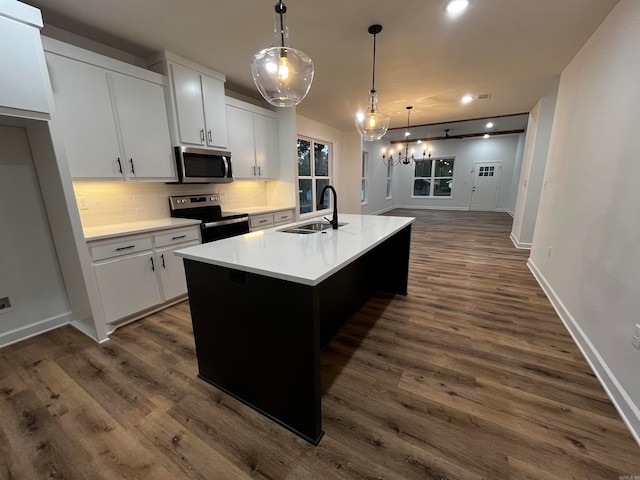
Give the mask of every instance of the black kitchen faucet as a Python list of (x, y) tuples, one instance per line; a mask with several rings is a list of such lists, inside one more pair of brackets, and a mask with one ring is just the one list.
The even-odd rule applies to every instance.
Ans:
[(324, 201), (325, 190), (330, 189), (333, 193), (333, 215), (331, 220), (328, 220), (325, 216), (325, 219), (329, 221), (333, 229), (338, 229), (338, 218), (337, 199), (337, 195), (336, 191), (332, 185), (326, 185), (322, 190), (320, 197), (320, 202), (318, 205), (318, 210), (325, 208)]

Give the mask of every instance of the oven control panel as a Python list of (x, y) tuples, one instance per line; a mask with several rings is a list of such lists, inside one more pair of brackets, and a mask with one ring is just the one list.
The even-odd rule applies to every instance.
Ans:
[(171, 196), (169, 198), (170, 206), (171, 210), (199, 207), (212, 206), (220, 204), (220, 195), (216, 193), (211, 194), (193, 195)]

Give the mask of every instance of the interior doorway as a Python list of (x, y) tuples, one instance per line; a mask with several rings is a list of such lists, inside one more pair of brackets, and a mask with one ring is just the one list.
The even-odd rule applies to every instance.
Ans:
[(480, 210), (491, 211), (495, 210), (497, 203), (498, 185), (499, 187), (501, 168), (502, 162), (474, 162), (474, 173), (471, 199), (470, 210)]

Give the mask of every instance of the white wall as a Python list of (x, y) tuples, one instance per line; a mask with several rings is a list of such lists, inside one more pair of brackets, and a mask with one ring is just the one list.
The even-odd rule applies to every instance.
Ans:
[(339, 130), (298, 115), (297, 120), (297, 131), (299, 135), (329, 142), (333, 145), (333, 186), (337, 189), (339, 213), (360, 213), (360, 181), (361, 149), (360, 136), (356, 133), (345, 133)]
[(519, 183), (511, 237), (515, 245), (520, 248), (530, 248), (535, 228), (535, 224), (542, 187), (544, 174), (547, 158), (556, 102), (556, 96), (542, 98), (530, 112)]
[(0, 311), (0, 346), (47, 330), (69, 322), (71, 318), (70, 308), (43, 204), (25, 129), (17, 126), (0, 126), (0, 197), (0, 266), (0, 297), (10, 296), (12, 310)]
[(521, 174), (524, 150), (524, 146), (526, 138), (526, 134), (525, 133), (519, 135), (515, 161), (510, 192), (507, 203), (510, 207), (508, 211), (512, 217), (515, 216), (515, 210), (519, 186), (519, 181)]
[(545, 177), (547, 188), (542, 192), (529, 264), (557, 309), (640, 443), (640, 352), (630, 344), (635, 324), (640, 323), (640, 217), (638, 213), (640, 178), (640, 136), (637, 131), (640, 120), (640, 2), (636, 0), (621, 0), (604, 22), (562, 73)]
[[(393, 197), (391, 201), (386, 200), (386, 167), (381, 156), (382, 148), (389, 142), (382, 141), (365, 144), (363, 148), (369, 152), (369, 173), (370, 179), (369, 204), (362, 208), (363, 213), (375, 213), (386, 210), (394, 206), (413, 208), (430, 208), (468, 210), (471, 202), (474, 162), (483, 161), (501, 161), (502, 167), (496, 210), (513, 211), (513, 207), (510, 203), (512, 177), (518, 151), (519, 134), (497, 136), (486, 139), (482, 138), (452, 139), (444, 141), (429, 142), (432, 147), (432, 157), (455, 157), (453, 197), (447, 198), (411, 198), (413, 190), (413, 166), (400, 164), (394, 167), (393, 180)], [(421, 153), (416, 149), (416, 155)]]

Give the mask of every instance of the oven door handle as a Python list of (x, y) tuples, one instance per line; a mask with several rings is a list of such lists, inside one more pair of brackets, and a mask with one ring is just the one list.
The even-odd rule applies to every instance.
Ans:
[(241, 217), (241, 218), (222, 220), (211, 222), (207, 222), (200, 225), (204, 229), (211, 228), (219, 226), (234, 224), (239, 223), (248, 222), (248, 217)]

